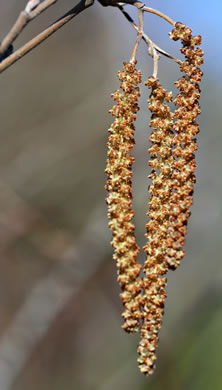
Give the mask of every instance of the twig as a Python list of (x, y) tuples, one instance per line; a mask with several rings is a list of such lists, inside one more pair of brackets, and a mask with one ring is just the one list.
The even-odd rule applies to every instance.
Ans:
[(15, 40), (17, 38), (28, 23), (39, 15), (44, 11), (58, 1), (56, 0), (46, 0), (40, 4), (39, 0), (30, 0), (27, 4), (25, 10), (21, 11), (20, 15), (19, 16), (14, 25), (4, 39), (0, 45), (0, 54), (3, 54)]
[[(52, 5), (58, 1), (56, 0), (46, 0), (40, 3), (40, 0), (29, 0), (24, 11), (22, 11), (14, 25), (0, 45), (0, 59), (2, 60), (0, 63), (0, 73), (1, 73), (20, 59), (57, 31), (60, 28), (81, 12), (93, 4), (95, 0), (80, 0), (80, 2), (68, 12), (38, 35), (16, 51), (15, 53), (11, 54), (13, 50), (12, 44), (27, 24), (36, 17)], [(135, 57), (141, 38), (143, 38), (149, 46), (155, 47), (158, 52), (170, 58), (179, 63), (182, 62), (160, 48), (153, 42), (150, 39), (142, 30), (140, 25), (141, 23), (143, 12), (149, 12), (157, 15), (169, 22), (170, 24), (175, 25), (173, 20), (163, 13), (154, 9), (145, 6), (145, 4), (139, 1), (129, 0), (122, 0), (122, 3), (126, 4), (130, 4), (138, 8), (140, 17), (139, 20), (139, 27), (135, 24), (133, 20), (116, 0), (98, 0), (102, 5), (106, 6), (110, 5), (119, 7), (123, 13), (138, 32), (137, 38), (131, 59)]]
[[(144, 31), (142, 31), (142, 38), (146, 43), (149, 47), (151, 46), (155, 48), (159, 53), (175, 61), (176, 63), (181, 64), (181, 60), (178, 59), (162, 49), (157, 45), (149, 38), (147, 34), (144, 33)], [(134, 21), (128, 13), (122, 6), (118, 6), (118, 7), (123, 14), (136, 31), (138, 31), (138, 27)]]
[(160, 56), (157, 52), (155, 48), (153, 48), (153, 59), (154, 63), (153, 76), (155, 78), (157, 78), (158, 70), (158, 63)]
[(165, 20), (172, 25), (175, 26), (176, 22), (173, 20), (167, 15), (155, 9), (148, 7), (145, 6), (145, 4), (139, 1), (133, 0), (124, 0), (118, 1), (120, 0), (99, 0), (100, 3), (104, 6), (109, 6), (107, 5), (114, 6), (120, 6), (123, 4), (130, 4), (144, 11), (144, 12), (148, 12), (156, 15), (160, 17)]
[(78, 4), (69, 11), (59, 19), (47, 28), (41, 33), (31, 40), (26, 44), (4, 60), (0, 64), (0, 73), (1, 73), (12, 65), (32, 50), (49, 37), (53, 34), (64, 25), (71, 20), (81, 12), (93, 4), (95, 0), (81, 0)]
[(162, 18), (172, 25), (175, 26), (176, 22), (169, 17), (165, 14), (155, 9), (149, 8), (150, 7), (145, 7), (142, 9), (146, 12), (148, 12), (156, 15)]
[(139, 45), (140, 42), (142, 38), (143, 28), (143, 11), (142, 9), (138, 9), (138, 20), (139, 22), (137, 30), (137, 37), (135, 45), (133, 49), (130, 61), (133, 62), (136, 60), (136, 55)]
[(144, 12), (148, 12), (156, 15), (162, 18), (172, 25), (175, 26), (176, 22), (169, 17), (165, 14), (160, 11), (157, 10), (149, 7), (145, 7), (144, 4), (139, 1), (136, 1), (133, 5), (140, 9), (143, 9)]

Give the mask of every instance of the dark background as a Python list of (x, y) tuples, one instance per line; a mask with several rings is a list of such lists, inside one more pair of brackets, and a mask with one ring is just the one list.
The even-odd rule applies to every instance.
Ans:
[[(179, 270), (169, 273), (168, 281), (166, 309), (160, 341), (156, 374), (146, 379), (138, 370), (136, 361), (138, 336), (129, 336), (121, 330), (121, 306), (115, 268), (109, 243), (112, 234), (108, 231), (104, 190), (107, 130), (112, 120), (108, 111), (113, 105), (110, 95), (118, 86), (116, 73), (130, 56), (137, 35), (117, 9), (103, 8), (97, 3), (77, 17), (48, 40), (0, 76), (0, 340), (0, 390), (68, 390), (72, 389), (89, 390), (222, 390), (222, 341), (221, 337), (222, 321), (221, 293), (222, 267), (221, 257), (222, 197), (221, 168), (222, 164), (221, 99), (222, 95), (220, 26), (221, 2), (152, 0), (146, 4), (163, 11), (176, 20), (182, 21), (192, 27), (195, 34), (202, 33), (205, 55), (204, 76), (202, 84), (199, 148), (197, 154), (197, 181), (186, 243), (186, 255)], [(138, 243), (143, 246), (147, 210), (148, 162), (149, 113), (147, 107), (148, 90), (143, 86), (137, 123), (134, 172), (135, 220)], [(62, 0), (30, 24), (16, 42), (16, 47), (30, 39), (75, 4), (70, 0)], [(178, 56), (179, 44), (171, 41), (168, 36), (171, 26), (154, 15), (145, 15), (145, 30), (158, 45)], [(0, 3), (0, 36), (4, 37), (26, 1), (8, 0)], [(164, 86), (175, 91), (173, 81), (179, 77), (177, 66), (168, 59), (161, 58), (159, 75)], [(138, 54), (138, 67), (143, 71), (143, 82), (152, 72), (152, 62), (142, 42)], [(136, 18), (136, 12), (128, 5), (128, 10)]]

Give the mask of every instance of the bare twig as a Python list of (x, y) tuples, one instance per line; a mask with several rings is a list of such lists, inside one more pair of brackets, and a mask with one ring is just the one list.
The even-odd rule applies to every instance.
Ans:
[(133, 49), (130, 61), (133, 62), (136, 60), (136, 55), (139, 45), (140, 42), (142, 38), (143, 28), (143, 11), (142, 9), (138, 9), (138, 22), (139, 20), (137, 31), (137, 37), (136, 42)]
[(169, 17), (165, 14), (160, 11), (157, 10), (149, 7), (146, 7), (144, 3), (138, 0), (114, 0), (97, 0), (104, 6), (120, 6), (124, 4), (127, 4), (132, 5), (144, 11), (144, 12), (148, 12), (156, 15), (160, 17), (165, 20), (172, 25), (175, 26), (176, 22)]
[(162, 12), (152, 8), (144, 6), (146, 5), (140, 1), (132, 0), (120, 0), (122, 1), (116, 0), (99, 0), (99, 1), (102, 5), (106, 6), (110, 5), (111, 6), (120, 6), (123, 4), (129, 4), (134, 6), (146, 12), (154, 14), (160, 17), (165, 20), (172, 25), (175, 26), (176, 22), (173, 20), (168, 16)]
[[(181, 60), (173, 56), (164, 50), (162, 49), (149, 38), (147, 34), (144, 33), (144, 31), (142, 31), (142, 38), (146, 43), (148, 46), (148, 47), (152, 46), (153, 47), (161, 54), (175, 61), (176, 63), (181, 64)], [(138, 27), (132, 18), (128, 13), (122, 6), (118, 6), (118, 7), (123, 14), (136, 31), (138, 31)]]
[(160, 56), (157, 52), (155, 48), (153, 48), (153, 59), (154, 63), (153, 76), (155, 78), (157, 78), (158, 70), (158, 63)]
[(13, 26), (0, 45), (0, 54), (3, 54), (15, 40), (17, 38), (28, 23), (39, 15), (44, 11), (58, 1), (56, 0), (46, 0), (40, 4), (39, 0), (30, 0), (27, 4), (25, 10), (21, 11), (21, 12), (18, 18)]
[(176, 22), (169, 17), (165, 14), (160, 11), (157, 10), (149, 7), (145, 7), (144, 4), (139, 1), (136, 1), (133, 5), (140, 9), (143, 9), (144, 12), (148, 12), (156, 15), (160, 17), (165, 20), (172, 25), (175, 26)]
[[(82, 0), (74, 7), (64, 15), (38, 35), (16, 51), (15, 53), (11, 54), (13, 50), (12, 44), (27, 24), (36, 17), (52, 5), (58, 1), (56, 0), (46, 0), (40, 3), (40, 0), (29, 0), (24, 11), (22, 11), (14, 25), (0, 45), (0, 57), (2, 61), (0, 63), (0, 73), (1, 73), (32, 50), (49, 37), (78, 14), (93, 4), (95, 0)], [(158, 52), (170, 58), (179, 63), (180, 61), (160, 48), (153, 42), (150, 39), (142, 30), (141, 26), (143, 17), (143, 12), (149, 12), (157, 15), (169, 22), (170, 24), (175, 25), (175, 22), (165, 14), (157, 10), (145, 6), (145, 4), (139, 1), (129, 0), (122, 0), (121, 3), (116, 0), (99, 0), (100, 3), (105, 6), (116, 6), (120, 8), (123, 13), (138, 32), (136, 43), (133, 52), (131, 60), (136, 57), (135, 55), (142, 37), (149, 46), (155, 47)], [(137, 7), (139, 11), (139, 28), (134, 22), (120, 4), (130, 4)]]
[(0, 73), (1, 73), (12, 65), (32, 50), (49, 37), (53, 34), (64, 25), (71, 20), (81, 12), (93, 4), (95, 0), (81, 0), (78, 4), (69, 11), (59, 19), (30, 41), (0, 63)]

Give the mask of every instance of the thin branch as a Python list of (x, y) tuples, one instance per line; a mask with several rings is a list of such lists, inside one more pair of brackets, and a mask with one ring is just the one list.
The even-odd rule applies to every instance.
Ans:
[[(181, 64), (181, 60), (178, 59), (162, 49), (149, 38), (147, 34), (144, 33), (144, 31), (142, 31), (142, 38), (146, 43), (148, 46), (148, 47), (152, 46), (153, 47), (161, 54), (171, 59), (176, 62), (176, 63)], [(138, 31), (138, 27), (132, 18), (128, 13), (122, 6), (118, 6), (118, 7), (123, 14), (136, 31)]]
[(142, 8), (144, 12), (148, 12), (156, 15), (160, 17), (165, 20), (172, 25), (175, 26), (176, 22), (173, 20), (168, 16), (160, 11), (157, 10), (149, 7), (145, 7), (144, 4), (139, 1), (136, 1), (133, 5), (140, 9)]
[(81, 12), (93, 4), (95, 0), (81, 0), (78, 4), (69, 11), (59, 19), (47, 28), (41, 33), (27, 43), (0, 63), (0, 74), (36, 47), (53, 34), (59, 29), (71, 20)]
[(138, 20), (139, 22), (137, 30), (137, 37), (136, 42), (133, 49), (130, 61), (133, 62), (136, 60), (136, 55), (139, 45), (140, 42), (142, 38), (143, 28), (143, 11), (142, 9), (138, 9)]
[[(1, 390), (11, 390), (18, 376), (31, 356), (35, 348), (49, 331), (52, 325), (70, 299), (78, 299), (78, 295), (82, 289), (84, 290), (86, 284), (97, 272), (107, 254), (107, 248), (104, 244), (104, 218), (100, 219), (101, 212), (100, 206), (95, 208), (87, 223), (86, 227), (76, 241), (71, 243), (63, 252), (61, 258), (60, 263), (55, 265), (47, 276), (42, 277), (40, 281), (31, 290), (21, 306), (14, 316), (13, 321), (8, 327), (6, 331), (0, 338), (0, 366)], [(94, 223), (98, 220), (98, 226)]]
[(27, 4), (25, 10), (21, 11), (21, 12), (15, 23), (9, 32), (3, 40), (0, 45), (0, 54), (3, 54), (15, 40), (20, 34), (25, 27), (30, 21), (34, 19), (43, 12), (51, 6), (57, 2), (57, 0), (45, 0), (44, 2), (40, 3), (39, 4), (39, 0), (30, 0)]
[(160, 56), (157, 52), (155, 48), (153, 48), (153, 59), (154, 63), (153, 76), (155, 78), (157, 78), (158, 70), (158, 63)]
[[(29, 0), (24, 11), (22, 11), (14, 25), (0, 45), (0, 73), (1, 73), (20, 59), (49, 37), (78, 14), (93, 4), (95, 0), (81, 0), (77, 5), (47, 28), (41, 33), (27, 43), (12, 54), (13, 50), (12, 44), (28, 23), (58, 1), (56, 0), (46, 0), (40, 3), (40, 0)], [(153, 42), (150, 39), (134, 22), (132, 19), (123, 8), (120, 4), (130, 4), (137, 7), (140, 15), (144, 12), (149, 12), (157, 15), (169, 22), (170, 24), (175, 25), (174, 21), (166, 15), (159, 11), (145, 6), (145, 4), (139, 1), (129, 0), (124, 0), (120, 3), (116, 0), (98, 0), (102, 5), (106, 6), (110, 5), (119, 7), (123, 13), (137, 31), (138, 33), (136, 42), (132, 56), (134, 58), (142, 37), (148, 45), (154, 47), (160, 53), (170, 58), (179, 63), (182, 62), (160, 48)], [(140, 16), (140, 21), (143, 16)]]
[(157, 10), (149, 7), (146, 7), (145, 4), (140, 1), (134, 0), (97, 0), (104, 6), (122, 6), (123, 4), (127, 4), (132, 5), (144, 11), (144, 12), (148, 12), (156, 15), (160, 17), (165, 20), (172, 25), (175, 26), (176, 22), (169, 17), (165, 14), (160, 11)]

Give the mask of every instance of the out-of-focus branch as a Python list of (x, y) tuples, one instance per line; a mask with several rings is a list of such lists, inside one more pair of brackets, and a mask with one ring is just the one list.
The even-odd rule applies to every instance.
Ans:
[(50, 259), (54, 262), (60, 262), (63, 255), (61, 255), (65, 248), (74, 241), (70, 232), (66, 230), (58, 228), (49, 222), (42, 213), (33, 208), (4, 183), (0, 182), (0, 228), (2, 231), (0, 238), (0, 256), (5, 250), (6, 254), (15, 243), (18, 238), (25, 237), (32, 244), (36, 251), (38, 253)]
[(44, 11), (57, 2), (57, 0), (45, 0), (41, 4), (39, 0), (29, 0), (25, 8), (20, 14), (17, 19), (15, 23), (9, 32), (3, 40), (0, 45), (0, 55), (7, 51), (10, 46), (20, 34), (25, 27), (28, 23), (39, 15)]
[(59, 29), (71, 20), (81, 12), (93, 4), (95, 0), (81, 0), (78, 4), (69, 11), (59, 19), (30, 41), (22, 47), (18, 49), (15, 53), (12, 54), (0, 63), (0, 73), (1, 73), (20, 59), (32, 50), (49, 37), (53, 34)]
[[(22, 11), (14, 25), (2, 42), (0, 46), (0, 73), (5, 70), (36, 47), (81, 12), (93, 4), (95, 0), (82, 0), (73, 8), (38, 35), (16, 51), (15, 53), (11, 54), (13, 50), (12, 44), (27, 24), (41, 13), (52, 5), (58, 1), (56, 0), (45, 0), (40, 3), (40, 0), (29, 0), (24, 11)], [(120, 2), (116, 0), (98, 0), (104, 6), (118, 6), (126, 16), (127, 12), (123, 11), (122, 4), (130, 4), (137, 7), (140, 13), (147, 12), (155, 14), (159, 16), (174, 26), (175, 22), (165, 14), (157, 10), (145, 6), (145, 4), (139, 1), (131, 0), (123, 0)], [(134, 22), (131, 20), (131, 24), (137, 29), (138, 33), (135, 52), (136, 51), (142, 36), (147, 43), (150, 42), (153, 47), (158, 51), (172, 59), (177, 60), (162, 50), (149, 39)], [(130, 16), (126, 18), (130, 21)]]
[(34, 287), (24, 303), (16, 314), (12, 323), (0, 339), (0, 366), (1, 390), (11, 390), (14, 382), (17, 376), (21, 372), (31, 355), (34, 349), (49, 330), (58, 315), (71, 297), (76, 297), (85, 284), (97, 271), (107, 252), (104, 237), (105, 228), (100, 206), (98, 206), (89, 219), (86, 227), (79, 237), (77, 242), (72, 244), (63, 251), (61, 263), (55, 265), (51, 273), (44, 278)]

